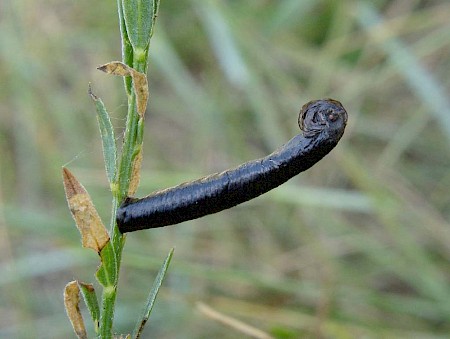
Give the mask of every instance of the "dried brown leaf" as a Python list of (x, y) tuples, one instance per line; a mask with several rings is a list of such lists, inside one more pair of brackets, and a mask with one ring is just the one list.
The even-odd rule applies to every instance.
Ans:
[(139, 115), (143, 118), (145, 114), (145, 112), (147, 105), (149, 94), (148, 84), (146, 75), (142, 73), (133, 70), (132, 76), (133, 80), (133, 84), (136, 95), (136, 99), (137, 111)]
[(91, 248), (99, 253), (108, 242), (109, 240), (109, 235), (98, 214), (87, 191), (75, 177), (67, 168), (63, 168), (63, 179), (66, 197), (72, 215), (81, 234), (83, 247)]
[(120, 76), (131, 76), (133, 80), (133, 86), (135, 91), (136, 97), (136, 106), (138, 114), (143, 118), (146, 110), (149, 94), (147, 77), (146, 74), (139, 72), (125, 64), (119, 61), (113, 61), (106, 64), (102, 65), (97, 68), (105, 73)]
[(68, 316), (74, 330), (78, 338), (87, 338), (87, 335), (83, 319), (79, 308), (80, 294), (79, 287), (77, 281), (71, 281), (65, 286), (64, 293), (64, 301), (66, 312)]
[(96, 68), (108, 74), (110, 74), (120, 76), (131, 76), (131, 73), (133, 69), (127, 65), (119, 61), (114, 61), (107, 63)]
[(143, 156), (142, 147), (141, 148), (139, 152), (135, 157), (133, 161), (131, 178), (128, 190), (128, 196), (133, 196), (135, 193), (138, 187), (140, 180), (140, 173)]

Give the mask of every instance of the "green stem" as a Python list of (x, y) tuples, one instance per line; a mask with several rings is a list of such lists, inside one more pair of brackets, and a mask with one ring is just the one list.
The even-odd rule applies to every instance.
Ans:
[(100, 324), (99, 337), (103, 339), (108, 339), (112, 337), (112, 329), (114, 317), (114, 307), (117, 294), (117, 285), (113, 286), (104, 287), (102, 294), (102, 310)]
[(126, 237), (122, 235), (118, 229), (115, 221), (115, 217), (119, 204), (127, 195), (132, 173), (132, 168), (134, 151), (137, 146), (136, 143), (138, 128), (138, 115), (136, 109), (134, 91), (129, 97), (127, 120), (121, 157), (118, 169), (117, 178), (118, 187), (113, 199), (112, 218), (111, 222), (112, 232), (112, 245), (115, 255), (114, 254), (117, 269), (117, 273), (109, 286), (105, 286), (102, 295), (102, 314), (100, 326), (100, 334), (101, 338), (110, 338), (112, 335), (112, 329), (114, 314), (115, 302), (117, 294), (118, 277), (119, 275), (122, 252), (125, 242)]
[[(131, 93), (128, 97), (128, 112), (122, 152), (117, 174), (117, 182), (118, 186), (114, 195), (112, 212), (113, 218), (111, 222), (112, 244), (115, 255), (117, 269), (117, 273), (114, 280), (110, 286), (105, 286), (102, 296), (102, 314), (100, 326), (100, 332), (101, 338), (111, 338), (115, 304), (122, 252), (125, 243), (126, 237), (119, 232), (115, 220), (115, 216), (119, 205), (127, 195), (132, 173), (133, 160), (136, 155), (136, 149), (142, 147), (137, 138), (138, 134), (142, 134), (143, 124), (138, 125), (139, 117), (136, 107), (136, 99), (133, 87)], [(141, 72), (146, 70), (147, 60), (133, 60), (133, 65), (135, 69)]]
[[(136, 96), (131, 81), (131, 77), (126, 77), (124, 81), (128, 99), (128, 109), (126, 126), (124, 136), (122, 151), (115, 182), (116, 182), (115, 188), (113, 194), (113, 200), (111, 226), (111, 238), (112, 250), (114, 253), (113, 257), (116, 262), (116, 269), (114, 277), (110, 276), (108, 280), (108, 285), (104, 287), (102, 295), (102, 310), (99, 334), (101, 338), (111, 338), (113, 333), (112, 329), (114, 316), (114, 312), (122, 252), (125, 243), (126, 237), (120, 233), (116, 224), (115, 217), (118, 207), (123, 200), (127, 197), (133, 169), (134, 158), (137, 154), (136, 150), (142, 148), (142, 137), (137, 137), (143, 135), (143, 123), (139, 124), (139, 116), (136, 105)], [(132, 67), (137, 71), (146, 74), (148, 65), (148, 49), (142, 49), (139, 54), (133, 50), (128, 36), (126, 30), (121, 0), (117, 0), (117, 4), (119, 13), (119, 20), (122, 38), (122, 58), (124, 63)], [(154, 16), (156, 12), (154, 9)]]

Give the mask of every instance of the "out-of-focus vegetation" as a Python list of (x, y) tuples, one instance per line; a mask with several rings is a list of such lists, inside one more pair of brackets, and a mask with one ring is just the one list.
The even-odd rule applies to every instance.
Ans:
[[(265, 196), (231, 210), (176, 226), (130, 234), (124, 251), (115, 324), (119, 332), (130, 332), (158, 269), (171, 246), (176, 248), (173, 262), (144, 335), (161, 338), (237, 338), (241, 333), (204, 315), (196, 305), (200, 301), (219, 312), (278, 338), (316, 337), (333, 338), (445, 338), (450, 331), (450, 28), (449, 1), (331, 1), (291, 0), (275, 1), (163, 0), (150, 52), (149, 82), (151, 95), (146, 120), (145, 150), (140, 195), (230, 167), (268, 153), (298, 132), (297, 113), (301, 105), (312, 99), (331, 97), (342, 101), (349, 113), (349, 126), (339, 146), (317, 166)], [(62, 291), (66, 281), (77, 279), (91, 283), (98, 259), (91, 251), (81, 249), (79, 236), (66, 205), (61, 180), (61, 166), (66, 164), (86, 186), (105, 222), (109, 219), (110, 199), (93, 104), (87, 94), (89, 81), (110, 110), (119, 136), (124, 123), (125, 101), (121, 79), (108, 77), (94, 69), (102, 63), (120, 59), (120, 44), (115, 1), (9, 0), (0, 2), (0, 338), (56, 338), (73, 335), (63, 310)]]

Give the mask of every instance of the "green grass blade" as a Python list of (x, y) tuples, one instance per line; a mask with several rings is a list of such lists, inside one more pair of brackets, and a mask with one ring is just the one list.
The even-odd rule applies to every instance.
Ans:
[(89, 87), (89, 94), (95, 103), (97, 112), (97, 116), (99, 127), (101, 134), (104, 158), (106, 170), (108, 178), (110, 185), (114, 184), (115, 176), (115, 172), (117, 160), (117, 147), (116, 149), (114, 130), (108, 113), (102, 100), (92, 93), (91, 87)]
[(266, 27), (268, 33), (270, 34), (283, 29), (287, 27), (295, 27), (298, 23), (298, 21), (303, 19), (309, 12), (312, 7), (318, 3), (312, 0), (305, 0), (301, 1), (295, 0), (285, 0), (287, 1), (277, 2), (276, 9), (270, 19), (271, 20), (267, 20)]
[(173, 256), (174, 248), (172, 248), (166, 258), (164, 262), (159, 271), (149, 295), (147, 301), (146, 305), (136, 325), (131, 338), (139, 338), (150, 315), (160, 287), (161, 287), (162, 283), (167, 271), (169, 265)]
[[(428, 72), (414, 55), (410, 49), (400, 41), (394, 38), (388, 38), (381, 41), (381, 46), (389, 57), (391, 63), (397, 67), (399, 71), (405, 79), (410, 87), (420, 100), (424, 103), (425, 107), (429, 107), (431, 113), (434, 114), (449, 142), (450, 142), (450, 102), (443, 88), (432, 75)], [(358, 7), (358, 11), (356, 18), (361, 26), (368, 31), (372, 30), (375, 26), (383, 24), (383, 20), (374, 7), (367, 2), (361, 2)]]
[(221, 12), (216, 3), (210, 2), (205, 2), (198, 5), (197, 7), (200, 13), (199, 17), (204, 26), (214, 53), (222, 69), (224, 74), (232, 84), (238, 87), (247, 85), (249, 73), (241, 52), (237, 45), (228, 22)]

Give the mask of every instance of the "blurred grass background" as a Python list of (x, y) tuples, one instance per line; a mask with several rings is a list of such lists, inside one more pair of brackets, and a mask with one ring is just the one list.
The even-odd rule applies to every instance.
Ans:
[[(389, 1), (236, 0), (180, 1), (163, 0), (150, 52), (149, 80), (151, 97), (146, 122), (144, 162), (139, 196), (265, 155), (298, 133), (297, 112), (306, 101), (330, 96), (341, 101), (349, 112), (349, 126), (339, 146), (317, 166), (263, 197), (233, 209), (173, 227), (130, 234), (124, 252), (115, 329), (120, 333), (130, 332), (160, 265), (171, 247), (175, 245), (175, 255), (144, 336), (164, 338), (235, 338), (243, 335), (203, 315), (195, 306), (198, 301), (278, 338), (449, 338), (450, 329), (450, 102), (450, 3), (446, 1), (393, 0)], [(92, 283), (99, 258), (91, 251), (81, 249), (79, 236), (64, 199), (60, 167), (66, 164), (88, 189), (105, 223), (109, 221), (110, 201), (94, 107), (87, 94), (88, 82), (105, 102), (120, 136), (127, 107), (121, 80), (95, 71), (98, 65), (121, 58), (115, 1), (9, 0), (0, 2), (0, 338), (57, 338), (74, 336), (63, 309), (63, 286), (73, 278)]]

